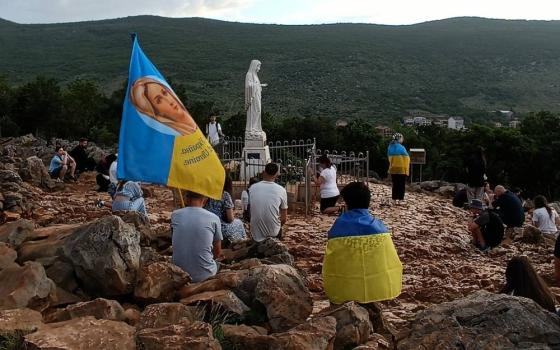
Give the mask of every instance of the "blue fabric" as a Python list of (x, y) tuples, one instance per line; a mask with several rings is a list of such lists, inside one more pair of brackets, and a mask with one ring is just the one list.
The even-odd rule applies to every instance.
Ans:
[[(128, 85), (123, 107), (123, 119), (121, 125), (119, 141), (119, 160), (117, 164), (117, 178), (138, 181), (142, 181), (167, 185), (171, 161), (171, 157), (161, 155), (172, 155), (173, 151), (176, 132), (169, 128), (157, 124), (149, 118), (139, 113), (130, 101), (130, 89), (133, 82), (142, 77), (149, 76), (168, 86), (164, 78), (143, 52), (135, 37), (130, 63)], [(165, 128), (164, 132), (155, 132), (151, 127)]]
[(383, 223), (382, 221), (370, 215), (368, 209), (353, 209), (342, 214), (335, 222), (328, 233), (328, 239), (343, 237), (360, 236), (384, 233), (390, 232)]
[(388, 147), (388, 156), (396, 156), (400, 155), (404, 156), (408, 156), (408, 152), (407, 152), (405, 147), (401, 144), (395, 141), (392, 141)]
[(62, 166), (62, 160), (61, 158), (57, 153), (52, 159), (50, 163), (49, 169), (49, 173), (51, 173), (52, 175), (53, 171), (54, 171)]

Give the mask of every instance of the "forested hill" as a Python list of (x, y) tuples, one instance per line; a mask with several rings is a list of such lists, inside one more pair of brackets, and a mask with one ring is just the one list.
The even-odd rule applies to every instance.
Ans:
[(441, 113), (460, 114), (475, 110), (514, 109), (520, 112), (543, 109), (560, 111), (560, 21), (513, 21), (472, 18), (456, 18), (407, 26), (389, 26), (362, 24), (344, 24), (293, 26), (245, 24), (195, 18), (177, 19), (147, 16), (110, 20), (56, 24), (26, 25), (0, 20), (0, 75), (5, 75), (11, 84), (21, 84), (40, 75), (55, 77), (64, 82), (82, 78), (94, 80), (110, 92), (121, 87), (127, 76), (131, 44), (129, 32), (137, 32), (143, 49), (165, 76), (184, 85), (190, 101), (213, 101), (223, 113), (234, 113), (242, 109), (244, 78), (251, 59), (262, 60), (261, 82), (270, 84), (263, 93), (264, 110), (276, 115), (316, 115), (338, 117), (384, 118), (401, 116), (407, 109), (420, 109)]

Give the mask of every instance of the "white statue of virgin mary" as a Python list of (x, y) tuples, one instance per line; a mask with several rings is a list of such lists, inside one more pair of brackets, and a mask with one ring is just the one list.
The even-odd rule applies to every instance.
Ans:
[(268, 84), (261, 84), (257, 74), (259, 71), (261, 66), (261, 62), (257, 60), (252, 60), (248, 71), (246, 75), (245, 84), (245, 106), (247, 114), (246, 129), (246, 134), (254, 136), (261, 135), (263, 132), (261, 122), (261, 95), (262, 87), (266, 87)]

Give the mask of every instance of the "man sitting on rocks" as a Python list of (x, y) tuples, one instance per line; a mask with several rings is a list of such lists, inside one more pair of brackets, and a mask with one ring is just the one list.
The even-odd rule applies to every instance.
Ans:
[(87, 171), (90, 171), (94, 169), (96, 164), (93, 158), (88, 156), (87, 152), (88, 140), (84, 138), (79, 139), (79, 144), (70, 151), (70, 155), (76, 162), (76, 171), (79, 173)]
[(328, 239), (322, 271), (325, 292), (332, 303), (339, 304), (349, 301), (355, 301), (363, 303), (392, 299), (400, 294), (402, 285), (402, 265), (392, 241), (390, 233), (381, 220), (377, 219), (370, 214), (368, 210), (370, 204), (371, 194), (366, 184), (361, 182), (353, 182), (343, 188), (341, 195), (345, 202), (348, 210), (339, 217), (328, 232)]
[(486, 251), (500, 244), (504, 236), (504, 227), (502, 221), (498, 215), (488, 209), (484, 209), (482, 201), (477, 199), (472, 199), (470, 206), (470, 210), (473, 216), (471, 220), (468, 224), (468, 229), (472, 235), (473, 240), (473, 244), (483, 251)]
[(525, 215), (521, 200), (512, 192), (505, 189), (504, 186), (499, 185), (495, 187), (494, 195), (495, 199), (492, 204), (492, 208), (496, 209), (501, 219), (508, 229), (512, 231), (514, 227), (521, 227), (525, 220)]
[(49, 169), (49, 173), (51, 177), (56, 179), (57, 182), (62, 182), (65, 178), (68, 171), (71, 179), (75, 180), (75, 170), (76, 164), (72, 157), (69, 156), (63, 147), (57, 147), (57, 151), (53, 157), (50, 164)]
[(207, 200), (204, 196), (194, 192), (187, 192), (187, 196), (186, 201), (187, 207), (176, 210), (171, 214), (172, 238), (173, 254), (172, 259), (173, 263), (180, 267), (190, 275), (193, 282), (199, 282), (207, 279), (216, 274), (218, 270), (218, 266), (215, 260), (221, 256), (221, 244), (222, 238), (220, 218), (203, 208)]
[(249, 190), (250, 204), (250, 214), (251, 230), (253, 241), (260, 242), (269, 237), (275, 237), (281, 240), (282, 230), (282, 225), (287, 221), (287, 210), (288, 206), (287, 199), (287, 192), (283, 187), (275, 183), (279, 170), (278, 164), (270, 163), (265, 166), (263, 174), (263, 180), (251, 186)]

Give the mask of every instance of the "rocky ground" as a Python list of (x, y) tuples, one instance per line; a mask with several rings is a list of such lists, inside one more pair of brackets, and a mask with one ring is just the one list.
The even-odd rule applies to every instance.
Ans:
[[(0, 272), (0, 346), (4, 335), (31, 333), (23, 339), (27, 348), (113, 348), (110, 342), (123, 342), (121, 348), (157, 349), (162, 347), (204, 349), (302, 349), (349, 348), (366, 343), (360, 349), (397, 348), (453, 348), (452, 343), (474, 348), (492, 348), (492, 344), (483, 344), (477, 336), (488, 337), (488, 327), (479, 327), (480, 319), (470, 320), (475, 315), (484, 314), (496, 328), (515, 327), (515, 334), (526, 333), (527, 340), (497, 331), (491, 334), (502, 348), (514, 348), (523, 343), (543, 348), (560, 346), (560, 319), (543, 311), (530, 302), (476, 291), (498, 292), (503, 285), (505, 265), (511, 257), (521, 254), (528, 256), (541, 276), (552, 286), (553, 280), (552, 243), (525, 243), (518, 237), (487, 253), (482, 253), (471, 246), (466, 224), (468, 212), (452, 206), (450, 198), (416, 188), (407, 194), (407, 204), (389, 207), (390, 187), (384, 184), (372, 184), (371, 212), (389, 227), (404, 268), (403, 290), (400, 297), (367, 310), (351, 303), (339, 308), (330, 307), (322, 289), (321, 270), (327, 232), (336, 217), (319, 215), (316, 209), (307, 217), (295, 214), (288, 217), (283, 244), (272, 241), (259, 246), (241, 244), (226, 252), (226, 266), (217, 278), (193, 285), (187, 275), (170, 263), (169, 219), (174, 206), (172, 192), (161, 186), (145, 186), (150, 227), (136, 215), (112, 216), (109, 210), (96, 208), (93, 204), (96, 198), (108, 199), (107, 194), (95, 192), (94, 173), (84, 173), (78, 181), (62, 185), (50, 183), (37, 162), (28, 158), (18, 159), (4, 150), (4, 163), (0, 170), (0, 202), (7, 222), (0, 227)], [(84, 326), (92, 330), (80, 340), (75, 336)], [(515, 321), (529, 313), (527, 329)], [(511, 317), (492, 318), (502, 312), (506, 303)], [(215, 319), (225, 320), (226, 314), (230, 323), (221, 325)], [(206, 309), (192, 309), (191, 305), (207, 305)], [(87, 343), (88, 337), (99, 338), (98, 342)], [(550, 324), (546, 327), (534, 327), (538, 322)], [(553, 287), (553, 292), (560, 298), (560, 289)], [(436, 336), (437, 327), (447, 329)]]

